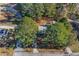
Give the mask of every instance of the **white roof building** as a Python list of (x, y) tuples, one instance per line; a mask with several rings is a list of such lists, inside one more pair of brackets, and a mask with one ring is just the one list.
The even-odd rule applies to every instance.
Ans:
[(48, 28), (45, 26), (40, 26), (38, 27), (39, 31), (46, 30)]
[(16, 25), (9, 26), (3, 25), (4, 26), (0, 26), (0, 29), (15, 29), (16, 27)]

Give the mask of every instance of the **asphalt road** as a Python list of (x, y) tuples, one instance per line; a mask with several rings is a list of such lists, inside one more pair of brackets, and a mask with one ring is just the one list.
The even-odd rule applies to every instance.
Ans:
[(63, 53), (59, 52), (61, 53), (57, 52), (52, 53), (54, 52), (43, 52), (35, 53), (29, 52), (25, 52), (24, 49), (20, 48), (14, 50), (13, 56), (79, 56), (79, 53), (66, 54), (65, 55), (63, 51)]

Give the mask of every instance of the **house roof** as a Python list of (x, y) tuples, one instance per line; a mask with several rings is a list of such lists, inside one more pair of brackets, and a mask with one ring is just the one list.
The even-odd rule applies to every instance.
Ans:
[(37, 23), (39, 25), (46, 25), (47, 21), (45, 20), (38, 20)]
[(6, 20), (8, 18), (4, 17), (6, 16), (0, 15), (0, 22), (2, 20)]
[(6, 26), (2, 25), (4, 26), (0, 26), (0, 29), (14, 29), (16, 26), (15, 25), (9, 26), (10, 25)]
[(52, 24), (53, 23), (53, 19), (51, 18), (47, 18), (45, 17), (36, 21), (39, 26), (43, 25)]
[(17, 27), (17, 25), (9, 23), (0, 23), (0, 29), (13, 29)]
[(0, 20), (7, 20), (7, 17), (5, 17), (5, 12), (0, 11)]

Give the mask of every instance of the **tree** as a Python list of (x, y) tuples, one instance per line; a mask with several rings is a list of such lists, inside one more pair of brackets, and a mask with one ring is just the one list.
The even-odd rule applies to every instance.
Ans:
[(75, 13), (76, 11), (76, 4), (72, 3), (67, 5), (69, 6), (67, 8), (69, 13)]
[(52, 4), (46, 3), (48, 4), (43, 4), (44, 6), (44, 16), (53, 17), (56, 15), (56, 4)]
[(66, 18), (63, 18), (59, 20), (60, 23), (64, 23), (64, 25), (70, 34), (69, 37), (69, 41), (70, 39), (69, 44), (73, 42), (71, 41), (76, 41), (77, 40), (77, 36), (75, 32), (74, 33), (72, 25), (68, 22)]
[(43, 4), (35, 4), (37, 3), (31, 4), (32, 3), (28, 4), (24, 3), (24, 4), (17, 5), (17, 6), (21, 6), (22, 8), (21, 9), (18, 7), (20, 11), (21, 11), (23, 15), (29, 16), (34, 18), (38, 18), (42, 17), (44, 11), (43, 7), (44, 9)]
[[(64, 47), (68, 46), (72, 43), (73, 39), (75, 41), (77, 38), (76, 34), (75, 34), (71, 25), (67, 20), (66, 18), (61, 18), (63, 19), (60, 19), (57, 23), (50, 25), (47, 26), (47, 29), (45, 35), (44, 40), (46, 43), (46, 44), (50, 45), (56, 48)], [(52, 44), (53, 45), (51, 45), (51, 44)]]
[(21, 4), (18, 3), (16, 6), (16, 10), (18, 10), (22, 15), (23, 16), (31, 16), (32, 12), (32, 4), (30, 3), (31, 4), (26, 3), (28, 4), (25, 3)]
[[(29, 3), (31, 4), (20, 4), (20, 5), (22, 8), (20, 9), (19, 7), (19, 10), (21, 10), (23, 14), (29, 16), (33, 18), (39, 19), (39, 18), (48, 16), (49, 17), (54, 17), (56, 13), (56, 4), (48, 4), (50, 3), (46, 4), (42, 4), (44, 3), (39, 4), (35, 3), (33, 4)], [(19, 6), (19, 5), (18, 5), (18, 6)]]
[(24, 17), (23, 21), (22, 22), (19, 26), (19, 29), (17, 34), (16, 37), (20, 39), (23, 43), (23, 44), (25, 47), (28, 46), (32, 45), (34, 40), (36, 39), (36, 34), (38, 30), (38, 28), (35, 21), (34, 21), (29, 17)]
[(69, 38), (68, 40), (69, 36), (70, 32), (69, 34), (68, 31), (64, 25), (63, 23), (57, 23), (55, 24), (49, 25), (47, 30), (46, 31), (46, 35), (44, 39), (48, 44), (50, 42), (51, 43), (53, 47), (57, 48), (66, 46), (68, 44)]
[(70, 3), (72, 4), (68, 4), (67, 8), (66, 8), (68, 12), (68, 14), (67, 14), (70, 19), (75, 20), (76, 18), (76, 14), (78, 14), (77, 9), (78, 11), (77, 6), (77, 4)]
[(23, 6), (19, 3), (17, 3), (15, 7), (16, 10), (22, 14), (23, 10)]
[(43, 4), (37, 4), (35, 3), (32, 5), (33, 9), (32, 7), (33, 11), (33, 16), (31, 16), (37, 19), (41, 18), (42, 17), (44, 12), (44, 8)]

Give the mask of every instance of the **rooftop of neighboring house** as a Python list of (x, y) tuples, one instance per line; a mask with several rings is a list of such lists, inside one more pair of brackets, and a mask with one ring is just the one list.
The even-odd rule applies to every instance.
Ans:
[(53, 18), (50, 18), (44, 17), (36, 21), (38, 26), (43, 26), (48, 24), (52, 24), (53, 22)]
[[(14, 6), (16, 5), (14, 4), (6, 3), (8, 4), (0, 4), (0, 21), (7, 20), (8, 20), (8, 17), (13, 16), (14, 16), (14, 14), (10, 12), (10, 9), (7, 13), (7, 11), (4, 10), (6, 10), (6, 6), (9, 5), (13, 7)], [(9, 8), (8, 7), (8, 9), (9, 9)]]
[(0, 12), (0, 22), (2, 20), (6, 20), (7, 19), (4, 15), (3, 16), (4, 12)]
[(3, 10), (6, 6), (8, 4), (0, 4), (0, 28), (5, 29), (14, 29), (17, 25), (11, 23), (13, 22), (5, 22), (8, 20), (8, 16), (14, 16), (14, 15), (8, 12), (3, 11)]
[(0, 22), (1, 20), (5, 20), (8, 19), (4, 16), (5, 12), (1, 11), (5, 8), (4, 7), (3, 5), (7, 5), (5, 4), (0, 3)]

